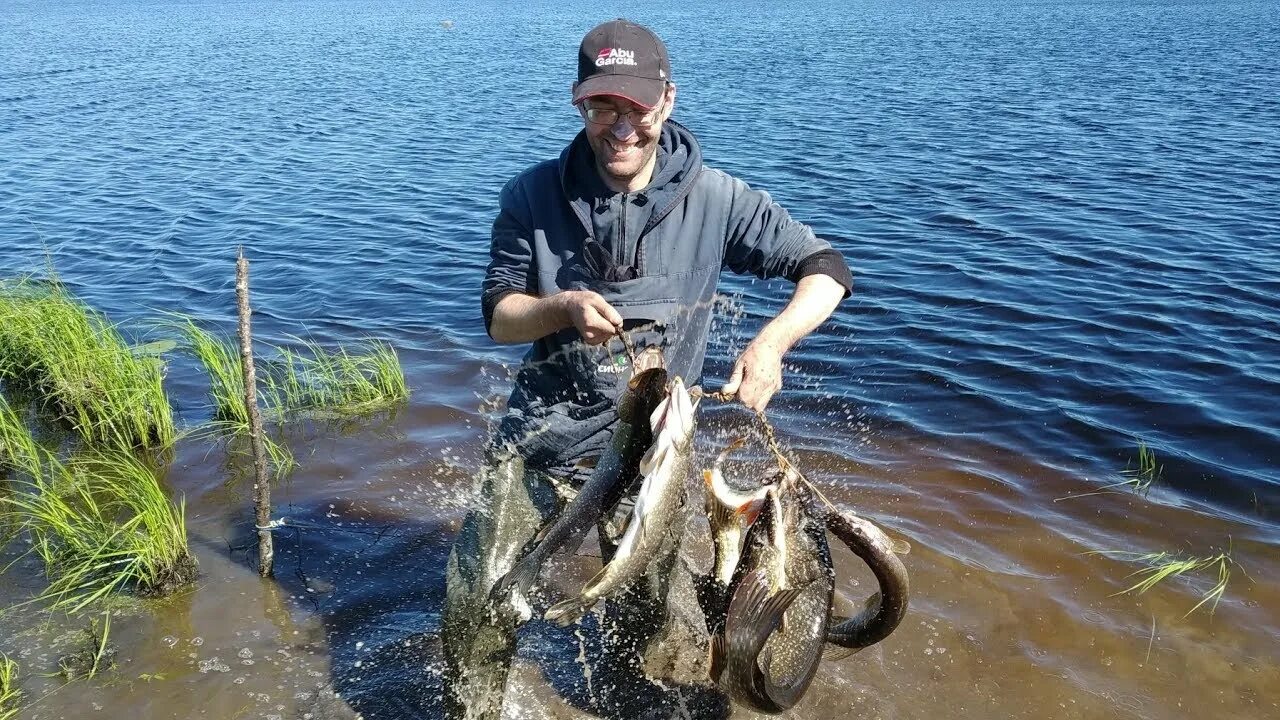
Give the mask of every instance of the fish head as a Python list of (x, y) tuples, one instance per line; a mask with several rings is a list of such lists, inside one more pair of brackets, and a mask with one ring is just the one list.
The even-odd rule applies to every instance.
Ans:
[(661, 348), (657, 346), (648, 346), (636, 354), (629, 380), (633, 380), (636, 376), (640, 375), (649, 370), (666, 368), (665, 356)]
[(654, 410), (650, 416), (650, 424), (655, 437), (661, 432), (668, 432), (680, 443), (691, 440), (695, 424), (695, 412), (697, 404), (680, 376), (673, 376), (668, 383), (666, 397)]
[(618, 412), (620, 420), (633, 425), (642, 424), (667, 397), (668, 375), (666, 367), (657, 366), (648, 368), (633, 375), (620, 395), (618, 402)]

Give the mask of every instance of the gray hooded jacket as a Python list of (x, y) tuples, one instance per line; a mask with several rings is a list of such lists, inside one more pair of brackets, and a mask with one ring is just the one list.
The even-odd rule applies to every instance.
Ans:
[[(514, 291), (543, 298), (564, 290), (596, 291), (622, 315), (637, 347), (656, 344), (663, 346), (669, 370), (692, 384), (700, 379), (716, 290), (722, 268), (763, 278), (784, 277), (797, 281), (806, 274), (825, 273), (850, 289), (851, 277), (841, 255), (763, 193), (720, 171), (704, 166), (696, 138), (683, 126), (667, 120), (660, 138), (654, 178), (644, 191), (613, 193), (600, 180), (589, 144), (583, 132), (556, 158), (536, 165), (508, 182), (500, 194), (500, 211), (492, 230), (491, 260), (483, 284), (482, 307), (487, 328), (498, 301)], [(626, 366), (617, 342), (595, 347), (586, 345), (574, 327), (534, 341), (519, 372), (496, 442), (516, 444), (529, 466), (563, 472), (574, 459), (599, 453), (607, 442), (616, 416), (612, 409)]]

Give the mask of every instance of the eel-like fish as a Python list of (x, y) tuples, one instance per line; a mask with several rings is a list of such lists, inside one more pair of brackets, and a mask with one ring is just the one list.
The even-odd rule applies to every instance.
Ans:
[(883, 531), (869, 521), (847, 512), (831, 509), (826, 512), (825, 522), (829, 530), (870, 567), (879, 584), (879, 592), (869, 600), (865, 609), (854, 617), (833, 617), (827, 631), (827, 641), (844, 648), (859, 649), (872, 645), (888, 637), (901, 622), (907, 611), (909, 592), (909, 581), (906, 568), (893, 550), (893, 543)]

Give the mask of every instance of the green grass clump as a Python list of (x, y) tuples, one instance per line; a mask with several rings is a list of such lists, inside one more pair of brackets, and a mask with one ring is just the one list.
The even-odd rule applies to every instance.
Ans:
[[(368, 342), (360, 353), (341, 348), (330, 352), (314, 342), (301, 341), (303, 349), (274, 348), (275, 356), (271, 361), (257, 363), (258, 394), (264, 422), (283, 423), (300, 418), (342, 418), (376, 411), (407, 398), (409, 391), (397, 354), (389, 344), (377, 341)], [(190, 318), (180, 318), (170, 325), (184, 336), (188, 347), (205, 368), (210, 378), (210, 399), (213, 405), (212, 430), (234, 436), (247, 436), (250, 424), (244, 401), (244, 383), (238, 346), (232, 340), (203, 329)], [(297, 465), (287, 447), (264, 436), (265, 449), (279, 477)]]
[(1213, 614), (1230, 581), (1233, 566), (1239, 568), (1228, 552), (1205, 557), (1185, 557), (1166, 552), (1143, 553), (1120, 551), (1096, 551), (1091, 554), (1103, 554), (1141, 563), (1146, 566), (1125, 577), (1139, 578), (1134, 584), (1114, 594), (1118, 595), (1130, 593), (1142, 594), (1164, 581), (1187, 574), (1210, 570), (1216, 571), (1216, 583), (1202, 595), (1201, 600), (1183, 616), (1189, 615), (1209, 602), (1209, 614)]
[(22, 693), (17, 689), (17, 681), (19, 670), (18, 664), (6, 655), (0, 652), (0, 720), (13, 720), (17, 715), (19, 709), (17, 705)]
[[(183, 318), (174, 325), (186, 339), (188, 347), (205, 368), (210, 377), (210, 399), (213, 405), (212, 431), (229, 436), (249, 436), (250, 422), (244, 398), (245, 390), (239, 350), (232, 341), (201, 328), (191, 318)], [(264, 435), (263, 439), (265, 450), (278, 476), (283, 476), (296, 466), (296, 461), (288, 448)], [(267, 418), (273, 415), (271, 408), (264, 408), (263, 413)]]
[(38, 476), (40, 470), (40, 451), (35, 441), (16, 412), (12, 409), (3, 396), (0, 394), (0, 478), (9, 470), (16, 470), (30, 477)]
[[(369, 341), (359, 353), (343, 348), (331, 352), (314, 342), (302, 341), (302, 351), (274, 347), (276, 357), (269, 362), (256, 362), (261, 407), (265, 420), (280, 422), (290, 420), (292, 414), (315, 415), (353, 415), (374, 410), (408, 398), (409, 391), (397, 354), (388, 343)], [(238, 346), (231, 340), (203, 329), (187, 317), (174, 324), (210, 376), (210, 397), (214, 407), (214, 420), (248, 425), (248, 418), (244, 402), (244, 383)]]
[(317, 343), (303, 341), (304, 352), (279, 348), (280, 361), (274, 364), (264, 376), (264, 394), (269, 406), (283, 412), (298, 412), (321, 415), (359, 414), (376, 410), (408, 398), (409, 390), (396, 352), (389, 344), (379, 341), (369, 341), (360, 352), (351, 352), (344, 348), (333, 351), (326, 350)]
[(1158, 464), (1154, 453), (1144, 442), (1139, 441), (1136, 467), (1127, 467), (1120, 473), (1127, 478), (1116, 485), (1127, 485), (1135, 492), (1142, 494), (1149, 492), (1151, 486), (1161, 479), (1163, 474), (1163, 465)]
[(139, 458), (124, 452), (101, 452), (71, 459), (66, 465), (48, 456), (44, 475), (25, 482), (26, 488), (0, 496), (0, 517), (28, 533), (35, 551), (44, 562), (51, 584), (37, 600), (50, 601), (53, 607), (76, 612), (113, 591), (127, 588), (142, 594), (163, 594), (195, 579), (195, 562), (187, 547), (184, 504), (169, 501), (151, 468)]
[(25, 279), (0, 286), (0, 378), (29, 387), (47, 399), (45, 404), (89, 443), (122, 447), (168, 447), (176, 436), (171, 410), (162, 386), (162, 363), (158, 358), (137, 355), (112, 323), (68, 293), (58, 281), (38, 282)]
[(238, 349), (230, 340), (218, 336), (198, 326), (190, 318), (185, 318), (175, 325), (185, 337), (192, 352), (205, 368), (211, 378), (210, 396), (214, 406), (214, 419), (220, 421), (229, 421), (247, 426), (248, 420), (244, 399), (245, 394), (243, 377)]

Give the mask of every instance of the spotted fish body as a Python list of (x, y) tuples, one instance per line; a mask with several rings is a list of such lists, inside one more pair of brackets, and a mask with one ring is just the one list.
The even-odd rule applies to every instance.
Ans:
[(834, 590), (834, 574), (822, 515), (813, 510), (811, 498), (794, 473), (789, 473), (776, 488), (770, 488), (764, 511), (749, 531), (731, 587), (731, 596), (722, 633), (712, 638), (712, 678), (736, 701), (762, 713), (780, 713), (796, 705), (807, 690), (820, 664)]
[(656, 559), (670, 534), (682, 528), (675, 527), (681, 519), (691, 464), (696, 405), (680, 377), (671, 380), (668, 396), (650, 416), (654, 442), (639, 465), (643, 479), (629, 522), (613, 557), (607, 565), (585, 585), (579, 596), (558, 603), (547, 610), (545, 618), (561, 625), (572, 624), (600, 599), (619, 592), (646, 573), (651, 562)]

